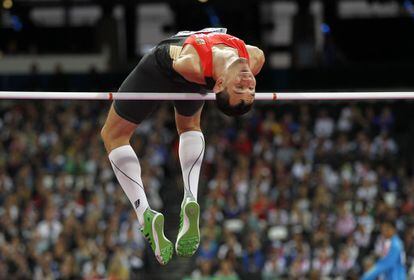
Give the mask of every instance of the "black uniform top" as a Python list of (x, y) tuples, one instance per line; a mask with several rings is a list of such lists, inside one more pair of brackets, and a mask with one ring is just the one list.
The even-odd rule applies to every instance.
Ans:
[[(226, 28), (212, 28), (194, 32), (180, 32), (176, 35), (162, 41), (143, 57), (134, 69), (123, 82), (118, 91), (121, 92), (154, 92), (154, 94), (161, 93), (181, 92), (186, 93), (206, 93), (212, 90), (215, 83), (213, 79), (209, 78), (206, 79), (206, 85), (190, 82), (185, 79), (173, 69), (173, 60), (170, 55), (170, 46), (182, 46), (187, 38), (192, 34), (200, 32), (204, 33), (209, 32), (217, 32), (226, 33)], [(116, 112), (119, 116), (131, 122), (138, 124), (140, 123), (155, 110), (161, 101), (151, 100), (115, 100), (113, 104)], [(204, 104), (204, 100), (179, 100), (173, 102), (175, 109), (180, 115), (187, 116), (192, 116), (200, 110)]]

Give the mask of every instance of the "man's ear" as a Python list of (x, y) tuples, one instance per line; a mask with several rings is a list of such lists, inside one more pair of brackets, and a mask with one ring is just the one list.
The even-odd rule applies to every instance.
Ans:
[(220, 78), (217, 79), (215, 84), (213, 88), (213, 92), (216, 93), (220, 92), (225, 89), (224, 83), (224, 79), (220, 77)]

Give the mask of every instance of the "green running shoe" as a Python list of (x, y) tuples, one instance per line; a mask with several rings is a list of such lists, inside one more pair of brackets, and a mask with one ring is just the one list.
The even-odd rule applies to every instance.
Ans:
[(144, 226), (141, 231), (145, 238), (150, 243), (151, 247), (154, 252), (155, 256), (160, 264), (165, 265), (171, 260), (173, 251), (173, 246), (172, 242), (167, 239), (164, 234), (164, 216), (160, 213), (153, 210), (149, 208), (147, 208), (144, 213)]
[(180, 220), (180, 224), (179, 231), (175, 247), (177, 255), (184, 257), (191, 257), (196, 251), (200, 243), (199, 217), (200, 209), (199, 205), (191, 194), (186, 194), (181, 205)]

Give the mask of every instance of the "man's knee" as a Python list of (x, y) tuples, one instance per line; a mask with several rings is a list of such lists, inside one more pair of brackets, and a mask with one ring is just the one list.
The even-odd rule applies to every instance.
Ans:
[(114, 149), (121, 146), (126, 145), (128, 145), (131, 137), (133, 133), (134, 129), (119, 129), (118, 127), (114, 126), (108, 126), (106, 123), (101, 130), (101, 137), (104, 143), (106, 149), (108, 153)]
[(101, 137), (105, 145), (106, 150), (109, 152), (113, 149), (123, 145), (127, 145), (135, 130), (138, 125), (128, 121), (120, 117), (115, 111), (113, 106), (111, 106), (108, 116), (102, 129), (101, 130)]
[(176, 112), (175, 115), (176, 125), (177, 131), (180, 135), (181, 134), (188, 131), (201, 131), (201, 125), (200, 127), (201, 117), (201, 109), (194, 115), (189, 117), (181, 115)]
[(113, 149), (113, 142), (115, 142), (116, 137), (111, 131), (108, 127), (107, 125), (104, 125), (101, 130), (101, 138), (108, 153)]
[(188, 117), (186, 117), (176, 116), (176, 125), (178, 134), (181, 134), (188, 131), (201, 131), (200, 122), (200, 116), (196, 115), (198, 116)]
[(101, 134), (100, 132), (101, 138), (104, 142), (105, 143), (109, 141), (110, 141), (110, 136), (111, 138), (110, 132), (107, 127), (107, 125), (104, 125), (101, 130)]
[(191, 126), (187, 126), (181, 127), (177, 127), (177, 131), (180, 136), (183, 133), (190, 131), (201, 131), (201, 129), (199, 125), (197, 126), (198, 125), (195, 125)]

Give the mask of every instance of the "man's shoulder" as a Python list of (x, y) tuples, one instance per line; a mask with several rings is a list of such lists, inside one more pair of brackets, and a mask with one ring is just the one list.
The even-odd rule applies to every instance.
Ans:
[(265, 62), (265, 56), (263, 51), (259, 48), (255, 46), (247, 45), (246, 44), (246, 49), (249, 55), (250, 65), (251, 68), (254, 75), (256, 75), (259, 73)]
[(259, 59), (263, 58), (264, 60), (264, 53), (261, 49), (256, 46), (248, 45), (246, 45), (246, 49), (248, 52), (250, 57), (261, 58)]
[(399, 236), (398, 235), (394, 235), (391, 239), (391, 243), (395, 245), (393, 246), (397, 246), (399, 248), (403, 248), (403, 242)]

